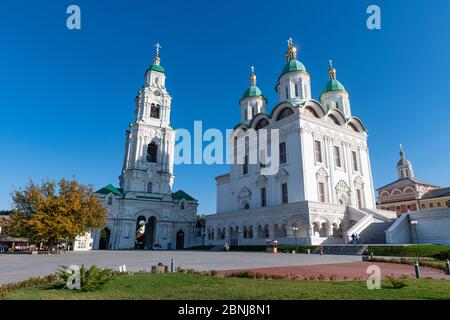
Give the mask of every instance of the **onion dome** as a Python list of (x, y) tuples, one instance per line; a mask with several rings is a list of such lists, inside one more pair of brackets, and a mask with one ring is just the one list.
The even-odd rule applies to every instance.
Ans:
[(149, 71), (149, 70), (158, 72), (165, 73), (165, 72), (164, 68), (160, 65), (159, 50), (161, 47), (159, 43), (158, 42), (155, 46), (156, 50), (156, 53), (153, 64), (151, 65), (147, 71)]
[(261, 89), (256, 85), (256, 75), (254, 72), (254, 67), (252, 66), (251, 68), (250, 85), (248, 89), (246, 89), (242, 96), (241, 100), (246, 98), (249, 97), (261, 97), (266, 100)]
[(298, 71), (302, 71), (306, 72), (306, 69), (304, 65), (298, 60), (297, 59), (297, 49), (293, 46), (293, 42), (292, 38), (288, 38), (288, 49), (285, 55), (286, 63), (284, 67), (280, 76), (290, 72)]
[(344, 86), (336, 79), (336, 70), (333, 66), (332, 64), (332, 60), (329, 60), (330, 65), (329, 70), (329, 75), (330, 79), (327, 83), (324, 89), (323, 93), (329, 92), (332, 91), (346, 91)]

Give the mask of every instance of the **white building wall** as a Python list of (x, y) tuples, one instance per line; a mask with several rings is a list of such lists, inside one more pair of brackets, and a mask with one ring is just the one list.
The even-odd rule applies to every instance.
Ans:
[[(397, 220), (386, 232), (387, 243), (394, 244), (415, 243), (419, 242), (425, 244), (433, 244), (450, 245), (450, 208), (436, 208), (407, 214), (407, 213), (402, 214)], [(418, 224), (411, 225), (409, 221), (416, 220)]]

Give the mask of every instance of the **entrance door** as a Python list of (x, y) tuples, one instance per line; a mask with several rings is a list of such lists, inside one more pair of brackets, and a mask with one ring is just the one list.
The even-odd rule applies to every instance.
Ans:
[(184, 232), (181, 230), (177, 232), (176, 239), (176, 249), (183, 249), (184, 247)]
[(153, 249), (153, 247), (155, 243), (155, 234), (157, 221), (155, 217), (150, 217), (146, 226), (145, 236), (144, 243), (144, 249), (148, 249), (149, 250)]
[(109, 244), (110, 240), (110, 236), (111, 232), (109, 228), (105, 227), (105, 228), (101, 230), (100, 234), (99, 245), (99, 250), (105, 250), (110, 249)]

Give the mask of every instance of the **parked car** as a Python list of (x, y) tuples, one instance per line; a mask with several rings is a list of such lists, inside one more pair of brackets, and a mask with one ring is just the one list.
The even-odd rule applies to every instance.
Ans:
[(154, 243), (153, 250), (159, 250), (157, 251), (162, 250), (162, 248), (161, 244), (157, 243), (155, 245)]

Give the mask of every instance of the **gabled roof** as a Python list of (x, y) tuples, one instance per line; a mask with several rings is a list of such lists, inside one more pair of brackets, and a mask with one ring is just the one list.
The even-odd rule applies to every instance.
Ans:
[(400, 187), (405, 187), (405, 186), (418, 184), (436, 187), (437, 186), (432, 184), (413, 178), (403, 178), (395, 181), (377, 189), (375, 190), (378, 191), (382, 189)]
[(198, 201), (192, 197), (188, 194), (182, 190), (179, 190), (177, 191), (171, 195), (173, 200), (180, 200), (184, 198), (185, 199), (191, 201)]
[(121, 189), (117, 188), (116, 188), (111, 184), (108, 185), (96, 191), (95, 193), (107, 195), (106, 194), (112, 193), (118, 196), (122, 196), (122, 194)]
[(422, 196), (422, 199), (438, 198), (441, 197), (450, 196), (450, 187), (445, 187), (447, 188), (443, 188), (431, 190), (426, 193)]

